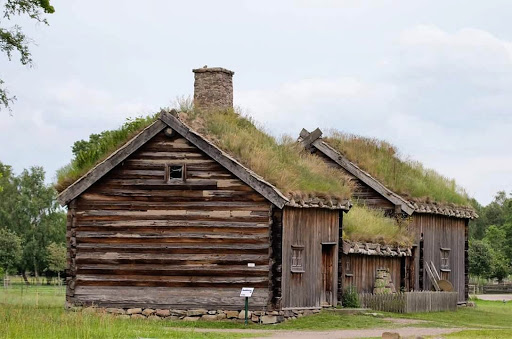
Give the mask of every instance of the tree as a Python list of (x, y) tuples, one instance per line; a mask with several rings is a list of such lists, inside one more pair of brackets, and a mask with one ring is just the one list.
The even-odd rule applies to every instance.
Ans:
[(10, 231), (6, 229), (0, 228), (0, 266), (6, 274), (9, 274), (12, 269), (16, 268), (20, 261), (22, 256), (22, 250), (21, 239), (15, 233)]
[(47, 248), (47, 253), (48, 268), (50, 271), (57, 272), (58, 278), (60, 282), (60, 273), (66, 269), (66, 246), (63, 244), (59, 244), (52, 242)]
[(23, 267), (34, 272), (37, 282), (41, 272), (46, 268), (46, 248), (53, 241), (60, 243), (65, 242), (65, 215), (60, 209), (56, 200), (56, 193), (54, 188), (44, 183), (45, 173), (42, 167), (33, 167), (29, 170), (25, 170), (17, 178), (18, 197), (15, 212), (17, 222), (15, 230), (22, 235), (24, 240)]
[[(16, 16), (25, 16), (38, 22), (49, 25), (44, 15), (54, 13), (54, 7), (50, 5), (50, 0), (7, 0), (3, 7), (3, 14), (2, 19), (9, 20)], [(0, 51), (4, 53), (11, 62), (15, 51), (19, 54), (21, 64), (31, 66), (32, 62), (31, 54), (29, 48), (30, 39), (24, 34), (20, 26), (16, 24), (8, 28), (4, 27), (0, 27)], [(17, 98), (14, 96), (10, 97), (8, 91), (3, 87), (4, 81), (0, 78), (0, 111), (2, 106), (10, 110), (10, 104)]]
[(4, 189), (0, 194), (0, 226), (16, 233), (22, 240), (22, 257), (18, 267), (27, 283), (29, 283), (25, 271), (33, 271), (37, 281), (41, 272), (45, 271), (48, 265), (47, 248), (51, 242), (60, 243), (65, 243), (65, 225), (66, 219), (65, 214), (56, 201), (56, 192), (54, 188), (45, 184), (44, 180), (45, 176), (44, 170), (40, 167), (33, 167), (28, 170), (24, 170), (19, 176), (15, 176), (9, 166), (0, 163), (0, 171), (3, 175), (0, 182)]
[(510, 273), (510, 260), (508, 260), (506, 256), (501, 252), (499, 252), (493, 251), (492, 270), (490, 276), (490, 278), (495, 278), (501, 283), (505, 277), (506, 279)]
[(489, 278), (492, 272), (492, 249), (486, 242), (479, 240), (471, 240), (469, 243), (469, 270), (470, 274), (476, 276), (485, 278)]

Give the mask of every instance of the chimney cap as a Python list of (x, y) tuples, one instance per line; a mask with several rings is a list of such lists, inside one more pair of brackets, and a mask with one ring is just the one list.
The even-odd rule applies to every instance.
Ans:
[(192, 71), (195, 73), (215, 72), (222, 72), (230, 75), (234, 75), (234, 72), (224, 68), (220, 67), (211, 67), (209, 68), (205, 66), (206, 67), (194, 69)]

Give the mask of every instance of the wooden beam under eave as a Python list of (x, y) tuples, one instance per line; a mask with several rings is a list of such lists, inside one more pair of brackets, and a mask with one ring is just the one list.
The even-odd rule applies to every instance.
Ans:
[(390, 190), (377, 180), (361, 169), (341, 154), (325, 143), (321, 139), (317, 139), (311, 143), (315, 148), (335, 162), (347, 171), (369, 186), (380, 194), (394, 205), (400, 205), (402, 210), (410, 216), (415, 210), (409, 203), (397, 194)]

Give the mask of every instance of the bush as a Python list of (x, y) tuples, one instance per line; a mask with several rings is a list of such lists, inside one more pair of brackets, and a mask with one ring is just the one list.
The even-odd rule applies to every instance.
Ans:
[(351, 308), (359, 308), (360, 306), (359, 297), (357, 291), (357, 289), (353, 286), (351, 285), (345, 289), (343, 295), (342, 303), (344, 307)]

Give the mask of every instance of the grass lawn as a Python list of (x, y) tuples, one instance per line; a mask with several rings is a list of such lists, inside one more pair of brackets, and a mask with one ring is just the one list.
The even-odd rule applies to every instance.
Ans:
[[(247, 328), (242, 323), (233, 321), (211, 322), (156, 321), (144, 320), (120, 319), (108, 314), (91, 314), (80, 312), (66, 312), (63, 307), (64, 301), (64, 288), (48, 286), (32, 286), (28, 288), (16, 285), (6, 290), (0, 288), (0, 338), (193, 338), (238, 338), (251, 336), (250, 334), (209, 332), (198, 332), (194, 329), (204, 328), (217, 329), (240, 329), (245, 328), (264, 330), (315, 330), (379, 328), (395, 328), (402, 325), (394, 324), (381, 318), (362, 315), (344, 315), (331, 312), (325, 312), (275, 325), (266, 325), (250, 324)], [(414, 319), (429, 321), (427, 323), (404, 325), (402, 326), (435, 327), (460, 327), (462, 331), (445, 336), (451, 338), (512, 338), (512, 302), (507, 303), (477, 300), (475, 308), (462, 308), (455, 312), (447, 312), (404, 314), (383, 313), (385, 317)], [(252, 336), (263, 336), (259, 333)]]
[(15, 286), (6, 290), (0, 288), (0, 338), (118, 338), (189, 338), (193, 339), (200, 338), (235, 338), (248, 337), (248, 335), (232, 333), (226, 334), (209, 332), (203, 333), (195, 332), (193, 328), (173, 329), (168, 327), (176, 327), (165, 321), (129, 320), (119, 319), (107, 314), (91, 314), (79, 312), (66, 312), (63, 307), (64, 303), (64, 289), (50, 286), (32, 286), (28, 288), (19, 286)]
[(423, 313), (403, 314), (385, 313), (386, 316), (398, 318), (403, 318), (425, 320), (432, 322), (429, 326), (444, 327), (481, 328), (495, 329), (503, 328), (512, 330), (512, 302), (505, 303), (494, 301), (477, 300), (475, 308), (461, 308), (454, 312), (443, 312)]

